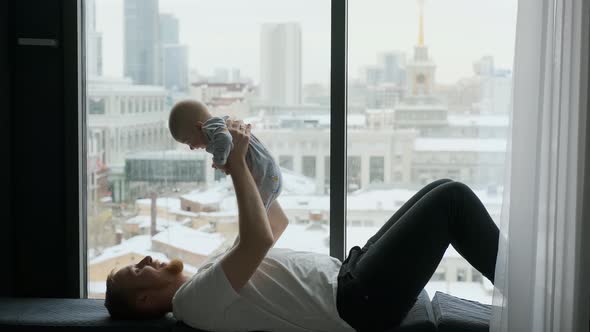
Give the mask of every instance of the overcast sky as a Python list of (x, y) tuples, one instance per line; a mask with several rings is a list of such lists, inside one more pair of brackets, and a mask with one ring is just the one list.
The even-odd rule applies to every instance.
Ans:
[[(212, 74), (215, 67), (238, 67), (244, 75), (258, 81), (259, 74), (260, 24), (270, 22), (300, 22), (302, 31), (302, 60), (303, 82), (329, 83), (330, 49), (330, 0), (207, 0), (159, 0), (160, 12), (173, 14), (179, 19), (181, 43), (189, 44), (190, 54), (189, 66), (206, 75)], [(437, 82), (450, 83), (473, 74), (472, 63), (484, 55), (494, 56), (497, 67), (512, 68), (517, 0), (427, 0), (425, 7), (425, 40), (431, 56), (437, 65)], [(376, 64), (378, 53), (391, 50), (399, 50), (411, 55), (413, 47), (417, 43), (418, 25), (418, 12), (415, 0), (348, 0), (349, 8), (349, 74), (356, 78), (360, 66)], [(104, 74), (110, 76), (121, 76), (123, 71), (123, 0), (96, 0), (97, 30), (103, 34), (103, 56)]]

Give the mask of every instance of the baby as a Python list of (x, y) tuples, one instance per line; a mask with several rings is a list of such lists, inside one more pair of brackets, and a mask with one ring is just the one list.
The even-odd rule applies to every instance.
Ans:
[[(192, 149), (204, 149), (213, 155), (213, 166), (224, 171), (229, 154), (233, 147), (232, 137), (226, 126), (226, 121), (229, 117), (216, 117), (212, 116), (205, 105), (197, 101), (187, 100), (178, 103), (172, 108), (169, 118), (169, 129), (174, 139), (180, 143), (186, 144)], [(282, 187), (282, 176), (279, 168), (271, 154), (255, 136), (251, 133), (249, 143), (249, 148), (246, 155), (246, 161), (256, 184), (267, 212), (273, 202), (280, 194)]]

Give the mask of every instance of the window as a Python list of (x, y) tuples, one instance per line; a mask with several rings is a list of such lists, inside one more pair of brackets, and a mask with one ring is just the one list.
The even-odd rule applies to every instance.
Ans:
[(316, 174), (316, 157), (314, 156), (303, 156), (302, 159), (302, 174), (306, 176), (311, 178), (315, 178)]
[(435, 272), (431, 278), (431, 281), (446, 281), (446, 272), (444, 269), (440, 268), (438, 268)]
[(347, 161), (347, 168), (348, 186), (348, 190), (351, 191), (357, 190), (361, 188), (361, 156), (348, 156)]
[(474, 268), (470, 271), (472, 271), (472, 279), (471, 281), (475, 283), (482, 283), (483, 281), (483, 275), (476, 269)]
[(383, 183), (384, 181), (384, 157), (382, 156), (373, 156), (371, 157), (370, 158), (370, 167), (369, 182), (372, 183)]
[(88, 98), (88, 113), (91, 114), (105, 114), (105, 98), (101, 97), (90, 97), (92, 98)]
[(456, 279), (457, 282), (466, 282), (467, 280), (467, 269), (465, 268), (457, 268), (457, 272)]
[[(510, 98), (517, 0), (438, 1), (430, 0), (391, 1), (381, 0), (372, 1), (348, 0), (347, 53), (348, 74), (347, 91), (348, 117), (354, 116), (357, 121), (348, 120), (347, 154), (348, 192), (346, 240), (347, 252), (354, 245), (362, 246), (376, 232), (403, 203), (423, 186), (439, 178), (448, 177), (465, 183), (478, 194), (494, 220), (498, 222), (499, 213), (491, 213), (501, 204), (505, 169), (504, 148), (510, 115)], [(472, 274), (471, 266), (450, 246), (427, 287), (429, 293), (441, 291), (469, 299), (470, 291), (476, 301), (491, 303), (491, 294), (481, 292), (481, 285), (467, 285), (481, 282), (481, 274)], [(374, 224), (359, 227), (356, 220), (369, 218)], [(487, 192), (491, 184), (498, 190)]]
[[(330, 30), (331, 2), (326, 0), (283, 1), (280, 5), (268, 0), (241, 1), (227, 0), (199, 3), (164, 0), (85, 0), (85, 37), (87, 133), (101, 133), (88, 141), (88, 185), (84, 192), (87, 201), (88, 263), (88, 297), (103, 297), (106, 275), (135, 253), (148, 254), (162, 261), (183, 255), (186, 271), (195, 271), (209, 254), (226, 249), (237, 234), (236, 204), (232, 181), (224, 181), (225, 174), (211, 167), (211, 156), (204, 150), (193, 151), (173, 140), (168, 129), (168, 111), (178, 100), (199, 98), (215, 116), (229, 115), (252, 121), (256, 137), (273, 149), (269, 150), (282, 169), (285, 189), (280, 197), (287, 215), (292, 222), (275, 246), (329, 254), (330, 227), (326, 217), (330, 215), (329, 182), (330, 128)], [(181, 242), (185, 234), (191, 234), (202, 247)], [(156, 210), (155, 230), (151, 229), (152, 203)], [(194, 20), (205, 12), (213, 19)], [(206, 236), (207, 241), (198, 241), (199, 236)], [(318, 227), (308, 229), (311, 221)]]

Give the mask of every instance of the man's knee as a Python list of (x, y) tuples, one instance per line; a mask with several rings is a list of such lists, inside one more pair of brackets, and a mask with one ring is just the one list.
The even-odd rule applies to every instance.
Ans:
[(465, 184), (461, 182), (455, 181), (451, 181), (453, 182), (445, 183), (444, 186), (444, 190), (450, 194), (452, 192), (463, 193), (467, 193), (472, 192), (471, 188)]
[(446, 183), (453, 182), (453, 180), (447, 178), (443, 178), (434, 181), (429, 184), (428, 185), (428, 186), (435, 187), (439, 186)]

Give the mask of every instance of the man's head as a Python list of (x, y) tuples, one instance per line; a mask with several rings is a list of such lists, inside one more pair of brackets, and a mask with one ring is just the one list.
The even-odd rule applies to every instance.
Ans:
[(211, 116), (206, 106), (200, 102), (192, 100), (185, 100), (179, 102), (172, 107), (169, 118), (169, 129), (174, 139), (180, 143), (186, 144), (192, 149), (205, 148), (207, 143), (206, 138), (201, 129), (203, 125)]
[(145, 319), (161, 317), (172, 310), (172, 299), (176, 291), (187, 279), (182, 275), (183, 263), (179, 260), (173, 260), (168, 263), (162, 263), (147, 256), (138, 263), (130, 265), (120, 269), (116, 273), (112, 270), (107, 279), (106, 284), (105, 305), (113, 319)]

